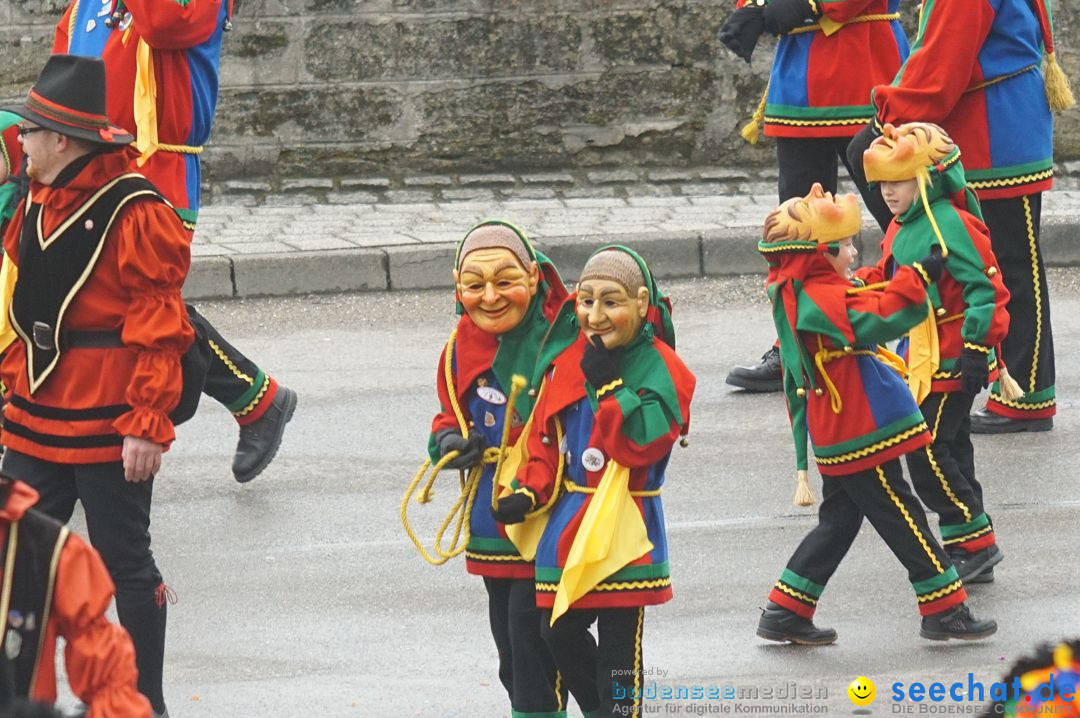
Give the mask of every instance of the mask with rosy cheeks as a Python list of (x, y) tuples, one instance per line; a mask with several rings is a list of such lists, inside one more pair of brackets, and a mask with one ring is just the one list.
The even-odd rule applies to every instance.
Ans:
[(808, 196), (788, 199), (767, 217), (764, 230), (765, 242), (800, 240), (810, 240), (822, 245), (853, 237), (861, 230), (862, 219), (857, 198), (852, 194), (835, 196), (823, 190), (819, 183), (814, 183)]
[(587, 337), (600, 336), (608, 350), (627, 345), (637, 337), (647, 315), (649, 306), (649, 290), (643, 286), (632, 294), (620, 283), (608, 279), (592, 278), (580, 283), (577, 290), (576, 313), (581, 328)]
[(537, 294), (539, 279), (539, 268), (533, 261), (528, 268), (524, 267), (514, 253), (507, 249), (493, 247), (474, 250), (463, 258), (460, 269), (453, 272), (458, 298), (467, 314), (476, 326), (483, 331), (492, 334), (502, 334), (516, 328), (525, 317), (532, 299)]

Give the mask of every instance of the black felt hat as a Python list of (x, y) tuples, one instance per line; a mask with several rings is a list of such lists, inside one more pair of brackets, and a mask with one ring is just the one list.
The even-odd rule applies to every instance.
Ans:
[(135, 138), (124, 130), (109, 123), (106, 113), (106, 84), (105, 65), (100, 59), (75, 55), (54, 55), (49, 58), (24, 103), (0, 108), (50, 130), (90, 142), (107, 145), (127, 145)]

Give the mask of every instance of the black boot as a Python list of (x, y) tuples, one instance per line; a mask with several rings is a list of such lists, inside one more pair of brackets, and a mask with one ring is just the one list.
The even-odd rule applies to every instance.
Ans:
[(794, 643), (800, 645), (826, 645), (834, 643), (838, 636), (834, 629), (816, 627), (811, 620), (802, 617), (770, 600), (762, 611), (756, 632), (758, 636), (773, 641)]
[(1053, 417), (1022, 419), (1013, 418), (996, 414), (985, 407), (971, 413), (971, 434), (991, 434), (1025, 432), (1037, 432), (1048, 431), (1053, 428)]
[(727, 376), (726, 383), (743, 389), (750, 392), (764, 393), (781, 391), (783, 387), (782, 383), (781, 366), (779, 351), (774, 345), (765, 353), (758, 364), (753, 366), (738, 366), (732, 369)]
[(257, 421), (240, 427), (240, 436), (235, 455), (232, 469), (237, 482), (244, 483), (252, 480), (268, 465), (275, 455), (281, 442), (286, 423), (292, 418), (297, 402), (296, 392), (279, 384), (277, 392), (266, 411)]
[(950, 558), (957, 571), (959, 578), (965, 582), (971, 581), (977, 576), (1001, 562), (1005, 556), (995, 543), (971, 554), (961, 549), (955, 549), (947, 551)]
[(950, 639), (971, 640), (978, 640), (994, 634), (997, 630), (997, 624), (993, 619), (979, 620), (974, 617), (966, 604), (962, 603), (944, 612), (923, 617), (920, 633), (922, 637), (932, 640), (946, 641)]
[(989, 567), (972, 577), (964, 581), (965, 585), (978, 584), (993, 583), (995, 579), (994, 567)]

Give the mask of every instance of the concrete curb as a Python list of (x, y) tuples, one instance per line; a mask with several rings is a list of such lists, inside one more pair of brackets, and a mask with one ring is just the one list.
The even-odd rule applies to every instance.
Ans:
[[(384, 290), (442, 289), (448, 286), (455, 247), (451, 242), (412, 245), (285, 253), (194, 257), (183, 293), (191, 300)], [(750, 226), (698, 231), (645, 232), (630, 234), (595, 234), (535, 239), (536, 246), (550, 257), (568, 281), (574, 280), (592, 250), (606, 243), (626, 244), (646, 257), (659, 279), (750, 274), (765, 274), (765, 264), (755, 249), (760, 229)], [(1057, 217), (1045, 217), (1041, 226), (1040, 246), (1047, 266), (1080, 266), (1080, 218)], [(857, 240), (862, 264), (875, 263), (880, 256), (881, 232), (875, 225), (865, 225)]]

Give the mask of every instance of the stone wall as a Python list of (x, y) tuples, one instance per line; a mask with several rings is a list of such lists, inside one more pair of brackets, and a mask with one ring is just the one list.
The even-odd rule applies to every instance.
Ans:
[[(770, 42), (760, 44), (751, 67), (727, 53), (715, 39), (730, 3), (702, 0), (245, 0), (225, 41), (220, 108), (211, 147), (206, 154), (208, 176), (213, 179), (482, 172), (629, 166), (769, 165), (772, 150), (747, 146), (737, 134), (761, 95), (771, 58)], [(0, 97), (19, 97), (32, 82), (49, 49), (53, 25), (67, 0), (2, 0), (0, 12)], [(1080, 2), (1057, 0), (1056, 18), (1062, 64), (1080, 87)], [(1058, 160), (1080, 160), (1080, 110), (1059, 116)]]

